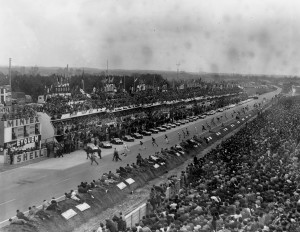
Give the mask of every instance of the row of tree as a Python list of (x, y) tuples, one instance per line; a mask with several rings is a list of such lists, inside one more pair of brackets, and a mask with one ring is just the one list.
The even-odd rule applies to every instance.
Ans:
[[(70, 91), (73, 92), (78, 90), (84, 88), (84, 91), (88, 93), (92, 92), (95, 87), (98, 90), (103, 90), (105, 85), (109, 83), (115, 85), (119, 91), (123, 91), (123, 89), (130, 91), (132, 87), (136, 87), (138, 85), (142, 83), (149, 86), (161, 86), (165, 85), (170, 86), (170, 83), (166, 80), (160, 75), (154, 74), (133, 74), (129, 76), (109, 76), (102, 74), (99, 75), (95, 74), (86, 74), (82, 72), (80, 75), (76, 75), (68, 78), (65, 76), (59, 76), (54, 74), (49, 76), (31, 75), (23, 75), (18, 72), (12, 71), (12, 79), (11, 83), (13, 92), (23, 92), (27, 95), (33, 96), (32, 97), (35, 102), (40, 94), (41, 95), (46, 93), (48, 88), (50, 88), (60, 83), (60, 84), (68, 82), (69, 84)], [(1, 72), (0, 74), (0, 85), (9, 85), (9, 78)]]

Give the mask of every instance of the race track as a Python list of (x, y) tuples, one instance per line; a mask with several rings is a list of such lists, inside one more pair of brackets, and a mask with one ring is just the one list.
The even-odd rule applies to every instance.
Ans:
[[(225, 120), (225, 112), (227, 112), (228, 120), (232, 120), (231, 115), (234, 110), (237, 111), (248, 105), (251, 111), (254, 104), (263, 101), (263, 98), (270, 99), (275, 95), (279, 93), (280, 89), (276, 91), (262, 95), (258, 99), (214, 115), (171, 129), (166, 132), (162, 132), (154, 135), (159, 147), (153, 147), (151, 143), (151, 136), (144, 137), (143, 141), (147, 149), (139, 151), (139, 140), (127, 143), (132, 152), (126, 157), (121, 157), (124, 161), (118, 162), (112, 162), (112, 153), (113, 149), (106, 150), (102, 149), (102, 154), (103, 158), (101, 160), (97, 159), (99, 166), (95, 165), (91, 166), (90, 161), (86, 159), (85, 151), (81, 150), (75, 152), (62, 158), (54, 158), (19, 168), (0, 173), (0, 227), (7, 224), (7, 219), (15, 215), (17, 209), (23, 211), (27, 211), (29, 206), (35, 205), (39, 207), (44, 199), (48, 200), (54, 197), (58, 198), (71, 189), (77, 189), (77, 185), (82, 181), (91, 181), (100, 177), (105, 172), (110, 170), (114, 172), (119, 166), (123, 166), (136, 162), (136, 157), (139, 152), (143, 157), (147, 157), (155, 152), (167, 147), (173, 146), (179, 142), (177, 132), (187, 127), (190, 132), (190, 138), (196, 133), (195, 126), (197, 126), (198, 134), (202, 134), (201, 128), (206, 122), (210, 124), (211, 119), (223, 115)], [(171, 144), (166, 145), (163, 134), (167, 134)], [(117, 147), (119, 151), (123, 149), (123, 146), (114, 145), (113, 147)]]

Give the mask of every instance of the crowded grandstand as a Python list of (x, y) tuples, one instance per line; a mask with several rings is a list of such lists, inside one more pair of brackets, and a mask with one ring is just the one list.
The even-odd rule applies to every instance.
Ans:
[[(279, 163), (292, 162), (277, 150), (282, 144), (293, 143), (287, 138), (281, 141), (280, 136), (285, 137), (292, 127), (294, 131), (289, 134), (294, 137), (297, 130), (292, 122), (288, 127), (278, 131), (279, 124), (274, 125), (274, 121), (278, 118), (285, 124), (286, 110), (293, 108), (296, 100), (275, 95), (269, 103), (264, 97), (262, 102), (253, 105), (253, 110), (247, 104), (251, 99), (239, 86), (226, 88), (213, 88), (209, 89), (197, 87), (184, 91), (172, 89), (165, 91), (138, 91), (132, 95), (127, 93), (103, 94), (91, 93), (86, 99), (86, 93), (74, 95), (56, 96), (47, 99), (43, 105), (20, 106), (10, 113), (3, 115), (3, 120), (16, 119), (24, 113), (33, 116), (43, 113), (48, 115), (55, 132), (52, 142), (44, 144), (49, 157), (61, 157), (77, 150), (82, 150), (91, 161), (91, 165), (101, 158), (101, 149), (112, 149), (112, 144), (124, 144), (124, 150), (114, 149), (113, 161), (123, 160), (128, 154), (136, 156), (136, 162), (119, 167), (115, 172), (103, 173), (98, 179), (84, 180), (74, 189), (65, 192), (63, 201), (59, 201), (55, 198), (42, 202), (42, 208), (31, 205), (25, 214), (18, 210), (16, 216), (8, 220), (14, 228), (35, 228), (44, 224), (50, 225), (56, 220), (72, 220), (78, 214), (70, 206), (76, 206), (83, 214), (95, 205), (100, 204), (99, 198), (105, 198), (111, 206), (115, 200), (114, 195), (132, 193), (135, 188), (143, 186), (147, 181), (156, 177), (192, 158), (193, 162), (178, 176), (171, 176), (166, 183), (152, 188), (146, 206), (146, 214), (136, 222), (130, 221), (128, 215), (116, 215), (103, 221), (95, 231), (109, 230), (114, 231), (166, 230), (183, 231), (189, 230), (208, 231), (232, 230), (247, 231), (255, 227), (259, 230), (277, 228), (286, 228), (279, 224), (278, 215), (271, 220), (261, 223), (262, 219), (270, 212), (269, 203), (278, 199), (273, 197), (269, 202), (264, 194), (269, 194), (269, 190), (274, 190), (273, 195), (282, 189), (286, 184), (275, 189), (269, 186), (265, 189), (264, 184), (280, 180), (279, 175), (272, 181), (262, 178), (255, 170), (266, 171), (273, 166), (261, 165), (269, 159), (276, 164), (278, 158)], [(131, 142), (152, 135), (152, 145), (159, 147), (161, 142), (157, 144), (153, 136), (157, 133), (164, 133), (173, 128), (178, 131), (179, 143), (156, 152), (148, 157), (140, 154), (132, 154), (125, 141)], [(234, 129), (241, 127), (240, 131), (205, 155), (199, 155), (200, 151), (219, 140), (220, 132), (215, 132), (214, 128), (222, 128), (221, 132), (225, 135)], [(199, 121), (211, 114), (213, 118), (194, 131), (176, 129), (182, 125)], [(222, 113), (238, 105), (246, 106), (221, 118), (217, 113)], [(294, 178), (287, 176), (291, 182), (287, 190), (283, 194), (292, 189), (296, 194), (297, 190), (292, 186)], [(166, 133), (164, 142), (169, 145), (169, 139)], [(140, 151), (147, 147), (140, 143)], [(276, 87), (270, 86), (269, 91), (274, 91)], [(247, 212), (245, 219), (241, 212)], [(279, 205), (286, 211), (285, 205)], [(18, 155), (21, 150), (18, 150), (14, 155)], [(293, 222), (298, 220), (295, 215)], [(202, 137), (207, 131), (208, 135)], [(271, 125), (275, 128), (268, 129)], [(296, 149), (296, 143), (292, 147)]]

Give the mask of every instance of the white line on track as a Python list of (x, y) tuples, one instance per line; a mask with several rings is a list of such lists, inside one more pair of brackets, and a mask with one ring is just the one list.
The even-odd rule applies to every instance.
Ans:
[(17, 199), (13, 199), (2, 203), (0, 203), (0, 206), (8, 203), (11, 202), (15, 201)]
[(54, 184), (58, 184), (66, 181), (72, 179), (70, 178), (66, 179), (65, 179)]
[[(8, 222), (10, 220), (8, 219), (7, 219), (5, 220), (1, 222), (0, 221), (0, 226), (1, 224), (0, 228), (6, 225), (1, 225)], [(65, 197), (66, 196), (61, 196), (57, 198), (54, 199), (58, 201), (59, 201)], [(3, 204), (13, 201), (17, 200), (15, 199), (8, 201), (4, 203), (1, 204)], [(38, 209), (42, 208), (42, 205), (40, 205), (35, 208), (39, 208)], [(28, 210), (26, 211), (25, 211), (22, 213), (26, 214), (30, 211)], [(13, 219), (17, 217), (15, 216), (14, 216), (10, 218), (12, 218)]]

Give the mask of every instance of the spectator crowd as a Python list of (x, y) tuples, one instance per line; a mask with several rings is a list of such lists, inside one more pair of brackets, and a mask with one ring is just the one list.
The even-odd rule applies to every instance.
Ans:
[[(192, 231), (236, 231), (240, 232), (249, 231), (253, 232), (260, 231), (300, 231), (300, 209), (299, 166), (298, 162), (300, 154), (300, 138), (299, 134), (300, 126), (300, 97), (282, 97), (278, 103), (264, 112), (260, 112), (257, 118), (249, 123), (237, 133), (216, 147), (203, 157), (199, 158), (195, 157), (192, 163), (187, 166), (186, 171), (180, 174), (181, 189), (171, 197), (166, 196), (166, 189), (175, 185), (176, 178), (169, 178), (166, 184), (158, 186), (153, 186), (147, 205), (147, 215), (132, 228), (125, 229), (133, 232), (148, 231), (165, 232)], [(119, 228), (117, 222), (112, 226), (112, 221), (108, 219), (106, 223), (102, 223), (97, 231), (126, 231), (123, 227)]]
[(67, 120), (57, 120), (52, 122), (55, 130), (56, 139), (60, 144), (59, 146), (63, 148), (63, 153), (70, 153), (65, 149), (69, 146), (71, 151), (72, 151), (82, 148), (85, 144), (89, 143), (94, 139), (99, 142), (95, 145), (99, 146), (101, 141), (107, 141), (114, 137), (122, 138), (125, 135), (156, 127), (167, 123), (186, 118), (187, 116), (198, 115), (207, 111), (212, 110), (247, 99), (247, 94), (236, 95), (213, 99), (209, 105), (192, 103), (192, 108), (186, 108), (187, 102), (179, 103), (169, 106), (161, 105), (145, 108), (140, 107), (131, 109), (114, 112), (105, 112), (89, 115), (71, 118)]
[(169, 101), (173, 101), (192, 98), (200, 97), (204, 97), (216, 96), (234, 93), (236, 94), (242, 91), (238, 87), (230, 88), (219, 89), (203, 88), (198, 87), (198, 88), (189, 89), (189, 91), (184, 90), (176, 90), (171, 89), (165, 92), (159, 91), (148, 90), (131, 93), (123, 92), (118, 92), (113, 94), (109, 94), (104, 92), (97, 91), (90, 94), (89, 97), (84, 94), (79, 93), (75, 95), (69, 96), (57, 96), (49, 98), (46, 103), (43, 107), (43, 110), (51, 116), (64, 114), (82, 111), (86, 111), (92, 109), (100, 109), (105, 108), (110, 110), (119, 107), (140, 106), (145, 104), (162, 103)]

